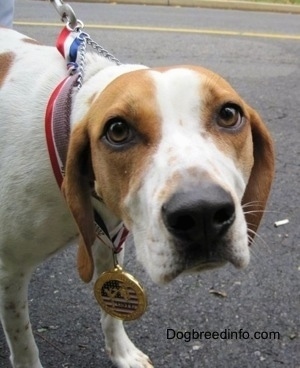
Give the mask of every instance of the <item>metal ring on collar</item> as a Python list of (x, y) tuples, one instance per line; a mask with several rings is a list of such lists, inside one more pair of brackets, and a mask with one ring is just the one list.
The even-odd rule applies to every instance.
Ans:
[(74, 30), (78, 31), (84, 28), (84, 24), (81, 20), (77, 19), (76, 18), (76, 23), (74, 26), (73, 23), (70, 21), (69, 20), (66, 24), (67, 29), (70, 31), (76, 31)]
[(75, 13), (72, 8), (69, 4), (65, 4), (62, 0), (50, 0), (50, 1), (54, 6), (61, 17), (61, 20), (65, 22), (66, 20), (67, 22), (68, 27), (69, 25), (70, 30), (75, 30), (77, 26), (79, 21), (78, 21), (76, 16)]

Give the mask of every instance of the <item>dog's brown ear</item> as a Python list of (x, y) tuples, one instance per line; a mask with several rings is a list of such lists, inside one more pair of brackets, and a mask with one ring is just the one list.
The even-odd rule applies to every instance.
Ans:
[(62, 188), (66, 200), (78, 227), (80, 234), (79, 246), (77, 258), (77, 266), (80, 277), (85, 282), (91, 281), (94, 270), (94, 266), (92, 254), (92, 246), (95, 240), (95, 233), (93, 209), (91, 199), (91, 175), (92, 171), (91, 166), (90, 150), (89, 139), (85, 123), (83, 122), (74, 128), (71, 137), (69, 145), (66, 166), (66, 170)]
[(247, 223), (250, 242), (250, 245), (260, 224), (270, 191), (274, 175), (274, 151), (273, 142), (269, 132), (257, 113), (252, 109), (250, 107), (250, 119), (252, 135), (254, 164), (251, 173), (242, 201), (243, 206)]

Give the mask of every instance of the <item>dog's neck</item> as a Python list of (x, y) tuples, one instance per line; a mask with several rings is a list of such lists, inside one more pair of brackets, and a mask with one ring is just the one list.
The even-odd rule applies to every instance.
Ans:
[(111, 232), (120, 224), (121, 220), (110, 211), (107, 207), (103, 201), (96, 199), (92, 196), (92, 201), (94, 209), (99, 213), (106, 226), (108, 231)]

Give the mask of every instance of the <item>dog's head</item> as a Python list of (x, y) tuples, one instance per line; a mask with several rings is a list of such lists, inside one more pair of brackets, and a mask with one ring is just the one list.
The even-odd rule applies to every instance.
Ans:
[(94, 100), (84, 119), (74, 127), (71, 137), (64, 184), (65, 196), (76, 221), (85, 247), (80, 256), (89, 264), (85, 279), (89, 280), (92, 273), (91, 247), (95, 239), (91, 198), (91, 182), (95, 183), (96, 191), (110, 211), (122, 220), (133, 235), (138, 257), (155, 282), (168, 282), (184, 271), (198, 271), (220, 266), (229, 261), (237, 267), (245, 267), (249, 261), (249, 247), (260, 223), (270, 190), (274, 168), (274, 158), (272, 141), (266, 128), (256, 112), (245, 103), (226, 81), (204, 68), (187, 66), (159, 69), (146, 69), (126, 73), (113, 80)]

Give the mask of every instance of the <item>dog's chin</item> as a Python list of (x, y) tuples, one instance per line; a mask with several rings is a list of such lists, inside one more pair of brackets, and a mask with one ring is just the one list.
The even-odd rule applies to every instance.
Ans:
[(182, 275), (193, 274), (215, 269), (223, 267), (224, 265), (228, 263), (232, 264), (235, 268), (240, 269), (244, 268), (248, 265), (249, 261), (249, 253), (247, 249), (243, 252), (235, 252), (227, 254), (223, 254), (222, 256), (203, 259), (186, 260), (185, 262), (178, 262), (174, 261), (172, 268), (165, 272), (153, 275), (150, 275), (152, 279), (155, 283), (163, 285), (169, 283), (179, 276)]
[(200, 247), (194, 247), (191, 252), (185, 254), (185, 260), (183, 273), (191, 273), (200, 272), (213, 269), (222, 267), (227, 263), (232, 264), (235, 268), (240, 269), (245, 268), (249, 264), (250, 258), (250, 253), (247, 241), (235, 243), (224, 241), (214, 246), (214, 250), (204, 249)]
[(227, 262), (228, 261), (224, 261), (220, 260), (218, 261), (209, 261), (201, 263), (194, 267), (183, 271), (183, 274), (186, 274), (197, 273), (210, 270), (224, 266)]
[(223, 266), (228, 262), (224, 260), (214, 260), (212, 261), (206, 261), (200, 262), (192, 267), (186, 267), (188, 268), (182, 267), (177, 269), (167, 274), (162, 275), (159, 279), (161, 284), (165, 284), (170, 282), (172, 281), (179, 276), (184, 275), (193, 274), (214, 269), (219, 268)]

